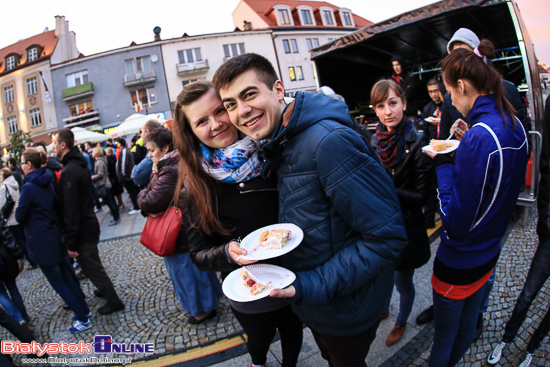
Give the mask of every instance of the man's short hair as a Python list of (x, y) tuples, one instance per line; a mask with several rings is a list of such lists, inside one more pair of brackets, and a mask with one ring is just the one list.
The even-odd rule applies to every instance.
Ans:
[(427, 87), (435, 85), (437, 85), (439, 89), (439, 81), (435, 78), (431, 78), (427, 83)]
[(161, 126), (163, 125), (156, 120), (148, 120), (142, 127), (143, 131), (147, 130), (150, 132), (151, 132), (155, 129), (163, 127)]
[(253, 53), (247, 53), (232, 58), (223, 64), (215, 73), (212, 81), (214, 86), (217, 91), (229, 85), (235, 78), (251, 69), (255, 71), (257, 78), (267, 86), (271, 90), (276, 82), (279, 78), (270, 61), (266, 58), (260, 55)]
[(68, 149), (72, 149), (74, 146), (74, 133), (69, 129), (62, 129), (58, 131), (56, 141), (58, 144), (63, 143), (65, 143)]
[(17, 163), (16, 165), (16, 159), (13, 157), (9, 157), (8, 160), (9, 165), (13, 167), (16, 167)]
[(126, 147), (127, 143), (126, 145), (126, 140), (122, 138), (120, 138), (116, 141), (118, 141), (122, 147)]

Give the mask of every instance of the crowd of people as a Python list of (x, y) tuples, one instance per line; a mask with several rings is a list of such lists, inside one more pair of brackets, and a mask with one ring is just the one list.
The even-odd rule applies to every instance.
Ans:
[[(192, 315), (186, 321), (194, 325), (213, 319), (222, 294), (217, 271), (223, 280), (231, 271), (256, 262), (242, 257), (248, 253), (237, 241), (256, 229), (275, 223), (294, 223), (305, 232), (301, 245), (285, 255), (267, 261), (295, 272), (296, 280), (287, 288), (270, 290), (268, 297), (251, 302), (230, 301), (231, 311), (248, 336), (247, 345), (253, 367), (266, 366), (268, 348), (279, 330), (284, 366), (296, 366), (302, 342), (302, 323), (310, 328), (323, 357), (332, 366), (363, 366), (381, 320), (387, 317), (394, 285), (400, 298), (396, 323), (385, 341), (388, 346), (398, 343), (404, 334), (415, 300), (414, 272), (431, 258), (427, 229), (434, 227), (436, 216), (442, 221), (441, 240), (432, 266), (433, 305), (417, 317), (419, 325), (434, 320), (435, 332), (429, 363), (431, 367), (455, 366), (483, 330), (483, 322), (505, 231), (524, 181), (529, 149), (524, 127), (526, 114), (516, 89), (501, 77), (488, 60), (494, 56), (492, 43), (463, 28), (451, 38), (438, 78), (429, 79), (424, 90), (398, 55), (391, 59), (392, 75), (374, 84), (369, 95), (379, 123), (373, 136), (353, 121), (341, 95), (297, 91), (292, 103), (285, 103), (285, 88), (270, 62), (258, 54), (245, 54), (231, 58), (216, 71), (212, 82), (198, 81), (185, 85), (177, 100), (171, 130), (153, 120), (146, 123), (130, 148), (123, 138), (93, 147), (90, 143), (77, 147), (70, 129), (59, 130), (54, 145), (55, 158), (46, 159), (45, 151), (32, 147), (23, 151), (19, 170), (14, 162), (2, 170), (1, 202), (16, 201), (12, 213), (5, 215), (6, 227), (22, 252), (10, 255), (15, 259), (26, 256), (32, 267), (35, 263), (74, 314), (71, 331), (76, 333), (91, 328), (91, 314), (70, 261), (75, 259), (96, 288), (94, 293), (107, 301), (97, 312), (105, 315), (125, 308), (102, 264), (98, 253), (99, 225), (96, 214), (104, 203), (110, 210), (112, 227), (120, 223), (121, 193), (126, 189), (132, 204), (129, 212), (154, 218), (174, 206), (181, 211), (183, 222), (173, 254), (163, 259), (181, 308)], [(524, 289), (501, 342), (488, 358), (494, 365), (517, 333), (529, 306), (548, 275), (548, 247), (539, 246)], [(29, 329), (29, 317), (12, 276), (0, 288), (0, 302), (13, 319)], [(438, 154), (422, 148), (432, 140), (449, 137), (461, 141), (455, 153)], [(522, 367), (529, 366), (533, 354), (550, 327), (548, 314), (529, 346)], [(419, 92), (431, 100), (421, 109)], [(14, 260), (20, 272), (22, 261)]]

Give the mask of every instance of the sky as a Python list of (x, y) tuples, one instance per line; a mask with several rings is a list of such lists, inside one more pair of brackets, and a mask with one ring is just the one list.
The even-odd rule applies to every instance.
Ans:
[[(83, 2), (71, 0), (28, 0), (6, 2), (2, 6), (2, 19), (0, 23), (0, 48), (40, 33), (47, 27), (51, 30), (55, 29), (55, 15), (64, 15), (69, 22), (69, 29), (76, 33), (77, 47), (85, 56), (130, 45), (132, 41), (143, 43), (153, 41), (153, 28), (158, 25), (162, 30), (161, 35), (162, 39), (181, 37), (184, 33), (195, 35), (232, 31), (234, 27), (231, 16), (240, 0), (187, 0), (173, 1), (163, 0), (145, 1), (139, 0), (131, 2), (111, 0), (98, 0), (91, 2)], [(550, 66), (550, 0), (517, 0), (523, 19), (535, 45), (535, 51), (539, 60)], [(375, 23), (405, 12), (433, 3), (433, 0), (328, 0), (335, 5), (348, 8), (354, 13)]]

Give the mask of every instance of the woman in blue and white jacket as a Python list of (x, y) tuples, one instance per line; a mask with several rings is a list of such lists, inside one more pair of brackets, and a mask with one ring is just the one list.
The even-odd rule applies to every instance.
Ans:
[(442, 62), (443, 79), (455, 107), (475, 125), (469, 129), (460, 119), (455, 122), (452, 130), (461, 140), (455, 159), (448, 155), (438, 154), (435, 158), (442, 223), (441, 242), (434, 261), (434, 273), (432, 278), (435, 320), (435, 334), (429, 366), (454, 366), (463, 356), (474, 339), (478, 314), (484, 294), (486, 282), (492, 274), (500, 253), (501, 242), (523, 183), (528, 157), (528, 144), (526, 134), (521, 124), (514, 117), (514, 110), (504, 95), (501, 76), (495, 69), (486, 63), (487, 57), (493, 57), (493, 44), (484, 39), (475, 50), (455, 49)]

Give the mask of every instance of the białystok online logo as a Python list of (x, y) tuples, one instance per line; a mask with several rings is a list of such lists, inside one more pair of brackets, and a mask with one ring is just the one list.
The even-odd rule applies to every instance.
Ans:
[(138, 353), (150, 354), (154, 353), (154, 343), (133, 343), (129, 344), (123, 343), (115, 343), (110, 335), (96, 335), (93, 343), (85, 343), (81, 341), (77, 343), (68, 343), (64, 342), (54, 343), (47, 343), (41, 344), (34, 341), (31, 343), (22, 343), (18, 341), (1, 341), (1, 352), (4, 354), (35, 354), (42, 357), (45, 353), (52, 354), (82, 354), (86, 353), (90, 354), (95, 353), (97, 354), (110, 353), (133, 354)]

